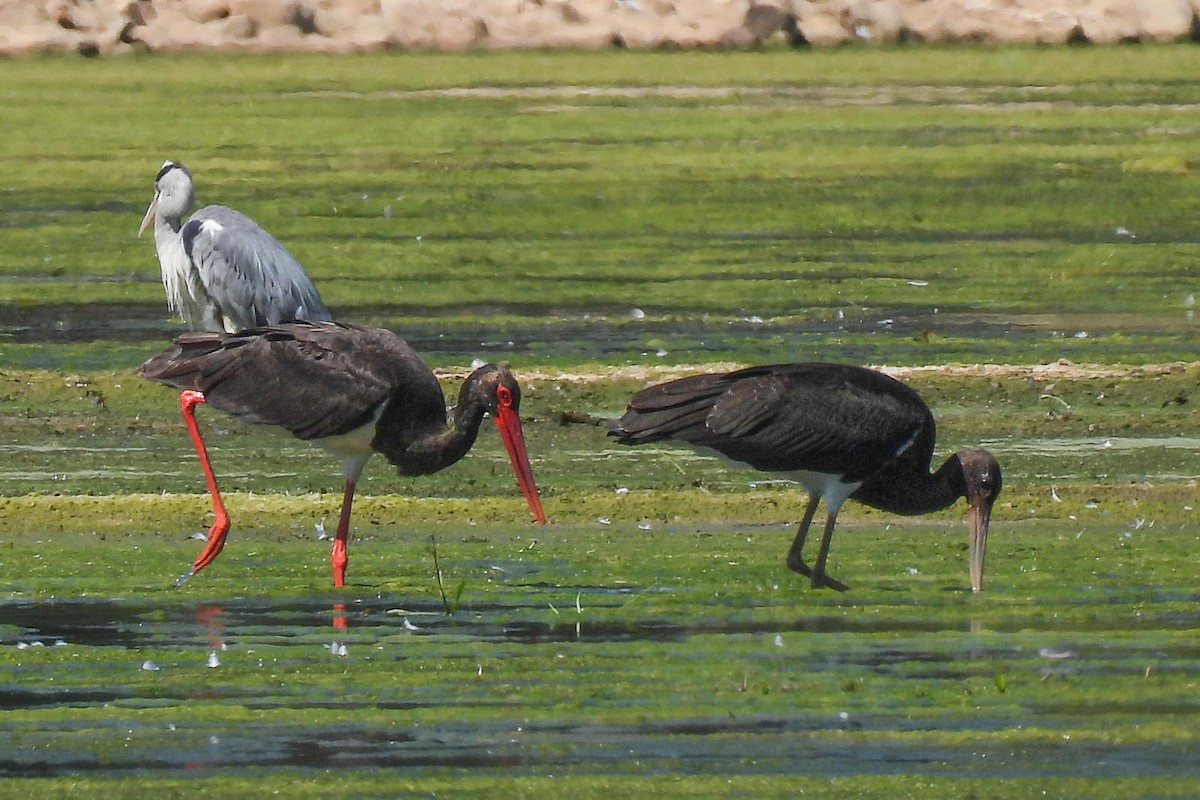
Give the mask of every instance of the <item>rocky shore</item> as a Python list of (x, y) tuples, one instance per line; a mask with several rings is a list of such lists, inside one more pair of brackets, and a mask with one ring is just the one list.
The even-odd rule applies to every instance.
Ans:
[(849, 42), (1097, 43), (1200, 40), (1200, 0), (774, 0), (771, 4), (744, 0), (0, 0), (0, 54), (12, 56), (43, 52), (75, 52), (85, 55), (212, 49), (258, 52), (351, 52), (393, 49), (463, 50), (497, 48), (746, 48), (779, 36), (796, 46), (829, 46)]

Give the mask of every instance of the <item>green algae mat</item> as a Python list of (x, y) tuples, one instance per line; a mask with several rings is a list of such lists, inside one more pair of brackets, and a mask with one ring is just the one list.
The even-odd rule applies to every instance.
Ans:
[[(1200, 796), (1200, 679), (1196, 405), (1200, 379), (1195, 320), (1200, 50), (1138, 46), (1109, 49), (845, 48), (830, 52), (393, 54), (349, 57), (143, 56), (109, 60), (25, 58), (0, 64), (0, 797), (548, 797), (1006, 797), (1181, 798)], [(298, 255), (338, 317), (399, 330), (454, 389), (473, 360), (508, 360), (523, 382), (526, 437), (550, 524), (533, 525), (492, 430), (460, 464), (429, 478), (405, 480), (379, 460), (367, 465), (353, 522), (347, 587), (330, 589), (329, 539), (340, 499), (340, 465), (316, 448), (200, 410), (234, 522), (218, 561), (176, 588), (211, 518), (174, 393), (131, 374), (181, 328), (166, 312), (151, 242), (134, 236), (164, 158), (193, 169), (200, 203), (226, 203), (250, 214)], [(982, 444), (1002, 461), (1006, 487), (995, 510), (983, 594), (968, 592), (964, 508), (909, 520), (847, 504), (828, 565), (850, 592), (813, 591), (783, 564), (803, 502), (795, 485), (685, 449), (616, 447), (602, 428), (646, 382), (707, 369), (794, 359), (885, 365), (925, 395), (939, 420), (939, 454)]]

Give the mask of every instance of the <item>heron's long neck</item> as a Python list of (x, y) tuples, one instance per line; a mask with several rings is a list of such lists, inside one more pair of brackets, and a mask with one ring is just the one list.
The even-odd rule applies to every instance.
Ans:
[(930, 473), (927, 467), (913, 469), (913, 464), (899, 461), (868, 479), (851, 497), (867, 505), (893, 513), (905, 515), (920, 515), (946, 508), (965, 495), (965, 485), (960, 457), (956, 454), (949, 457), (936, 472)]
[(160, 264), (161, 277), (170, 310), (179, 314), (190, 326), (194, 327), (202, 312), (191, 299), (193, 293), (191, 287), (187, 285), (191, 272), (179, 233), (180, 227), (180, 218), (161, 215), (157, 215), (154, 220), (154, 235), (156, 250)]
[(179, 237), (179, 232), (181, 228), (181, 219), (177, 216), (168, 216), (159, 214), (154, 217), (154, 239), (157, 251), (162, 254), (165, 248), (176, 247), (182, 252), (182, 243)]

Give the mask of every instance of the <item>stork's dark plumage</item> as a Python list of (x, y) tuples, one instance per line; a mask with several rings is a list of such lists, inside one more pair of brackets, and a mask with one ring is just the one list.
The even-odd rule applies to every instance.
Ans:
[(183, 580), (212, 561), (222, 549), (230, 525), (194, 416), (194, 404), (206, 402), (244, 421), (284, 427), (300, 439), (313, 441), (342, 459), (345, 485), (342, 509), (332, 551), (334, 586), (343, 586), (347, 560), (346, 545), (354, 488), (366, 462), (375, 451), (381, 453), (406, 476), (434, 473), (460, 460), (473, 445), (485, 413), (495, 420), (528, 506), (539, 523), (546, 522), (528, 461), (519, 416), (520, 386), (505, 366), (488, 364), (467, 376), (450, 419), (437, 379), (413, 349), (388, 330), (329, 322), (291, 322), (233, 333), (197, 332), (177, 336), (174, 346), (143, 363), (138, 375), (183, 390), (182, 409), (207, 478), (216, 518), (204, 548)]
[[(950, 456), (936, 472), (930, 473), (935, 441), (935, 421), (928, 407), (913, 389), (875, 370), (839, 364), (802, 363), (755, 367), (729, 373), (696, 375), (650, 387), (634, 395), (625, 414), (608, 431), (625, 445), (670, 440), (711, 448), (727, 457), (762, 470), (784, 472), (802, 483), (810, 498), (786, 562), (791, 569), (810, 577), (813, 585), (845, 590), (846, 586), (824, 574), (828, 550), (839, 509), (848, 497), (889, 512), (913, 516), (942, 509), (964, 496), (970, 508), (970, 577), (973, 591), (982, 591), (984, 557), (991, 510), (1002, 484), (1000, 466), (986, 450), (966, 450)], [(810, 568), (802, 558), (802, 547), (819, 503), (823, 498), (828, 515), (815, 566)]]

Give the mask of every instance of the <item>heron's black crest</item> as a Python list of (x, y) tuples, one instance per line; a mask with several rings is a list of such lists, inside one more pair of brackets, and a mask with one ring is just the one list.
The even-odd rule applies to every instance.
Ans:
[(156, 175), (155, 180), (156, 183), (165, 175), (169, 172), (175, 169), (184, 169), (181, 165), (171, 161), (166, 161)]

